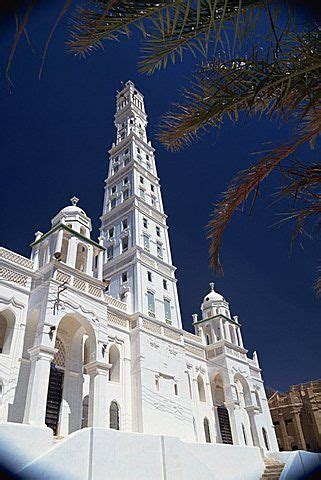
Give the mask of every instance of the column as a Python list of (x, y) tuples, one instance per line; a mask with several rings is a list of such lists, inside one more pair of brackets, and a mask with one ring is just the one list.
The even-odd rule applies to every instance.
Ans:
[(112, 365), (98, 361), (94, 361), (84, 366), (90, 377), (89, 398), (88, 427), (107, 427), (107, 416), (106, 393), (108, 371)]
[(202, 430), (200, 427), (200, 421), (202, 426), (203, 427), (203, 423), (200, 419), (199, 406), (199, 395), (197, 382), (197, 378), (193, 378), (192, 381), (192, 393), (194, 405), (195, 417), (194, 416), (195, 420), (196, 425), (195, 425), (198, 441), (203, 441), (201, 440), (204, 436), (204, 432), (202, 427)]
[(279, 420), (282, 434), (283, 440), (283, 442), (285, 450), (291, 450), (291, 446), (289, 441), (288, 436), (284, 419), (282, 416), (279, 416)]
[(74, 268), (75, 268), (76, 263), (77, 249), (77, 238), (75, 237), (71, 237), (68, 242), (68, 246), (67, 255), (66, 264)]
[(232, 340), (230, 332), (229, 323), (227, 322), (225, 322), (226, 339), (228, 341), (231, 343), (233, 343)]
[(294, 427), (298, 441), (299, 445), (298, 444), (299, 449), (306, 450), (306, 444), (302, 428), (300, 419), (300, 415), (299, 412), (295, 412), (293, 416), (294, 423)]
[(245, 407), (245, 408), (248, 414), (250, 423), (250, 428), (252, 436), (253, 445), (259, 447), (261, 446), (257, 428), (255, 418), (254, 406)]
[[(103, 271), (104, 255), (104, 251), (102, 250), (98, 252), (97, 267), (97, 275), (99, 280), (103, 280)], [(103, 246), (104, 242), (104, 237), (102, 236), (100, 236), (98, 237), (99, 245)]]
[(217, 341), (217, 337), (215, 331), (214, 325), (212, 324), (211, 328), (213, 343), (216, 343)]
[(98, 255), (97, 266), (97, 275), (99, 280), (103, 280), (103, 251), (100, 251)]
[(86, 272), (88, 275), (92, 275), (93, 273), (93, 247), (88, 247), (87, 250), (87, 255), (86, 268)]
[(243, 339), (242, 340), (241, 330), (238, 326), (236, 329), (236, 331), (239, 341), (239, 345), (243, 348), (244, 348)]
[(31, 260), (33, 260), (34, 264), (34, 270), (37, 270), (39, 267), (39, 246), (35, 246), (32, 251)]
[(62, 245), (64, 230), (61, 228), (58, 232), (57, 234), (55, 248), (54, 253), (61, 253)]
[(221, 318), (219, 319), (220, 331), (221, 335), (221, 339), (225, 339), (224, 340), (226, 339), (224, 326), (223, 321), (223, 319)]
[(126, 414), (121, 419), (121, 429), (125, 431), (132, 431), (131, 410), (132, 412), (131, 405), (131, 362), (130, 358), (124, 357), (123, 360), (123, 373), (122, 377), (124, 393), (124, 401), (123, 410)]
[(25, 410), (23, 422), (32, 425), (41, 426), (45, 427), (45, 419), (48, 389), (50, 370), (50, 365), (54, 355), (58, 350), (54, 348), (43, 345), (31, 347), (28, 351), (31, 360), (30, 373), (28, 387)]

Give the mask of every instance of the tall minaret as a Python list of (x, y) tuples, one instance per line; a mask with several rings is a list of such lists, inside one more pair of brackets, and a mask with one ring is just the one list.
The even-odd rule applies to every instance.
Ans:
[(117, 93), (115, 123), (117, 132), (116, 141), (109, 151), (110, 157), (108, 175), (106, 181), (101, 233), (105, 240), (106, 254), (104, 269), (104, 277), (110, 280), (109, 294), (126, 302), (131, 313), (139, 313), (181, 328), (181, 320), (174, 268), (172, 262), (166, 217), (164, 213), (159, 180), (157, 174), (153, 147), (146, 134), (147, 118), (145, 111), (143, 95), (137, 90), (132, 82), (128, 81), (122, 91)]

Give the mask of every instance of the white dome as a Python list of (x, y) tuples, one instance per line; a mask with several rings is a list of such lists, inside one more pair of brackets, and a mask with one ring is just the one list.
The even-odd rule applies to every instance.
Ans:
[(61, 211), (61, 213), (70, 215), (80, 213), (86, 216), (87, 216), (85, 212), (81, 208), (76, 206), (77, 205), (69, 205), (71, 206), (64, 207)]
[(210, 283), (211, 291), (204, 297), (203, 302), (203, 307), (207, 305), (205, 304), (211, 304), (212, 302), (216, 302), (225, 301), (224, 297), (220, 294), (214, 290), (214, 283)]
[[(53, 226), (60, 222), (64, 219), (65, 222), (69, 222), (71, 223), (75, 222), (77, 223), (81, 223), (91, 230), (91, 220), (87, 215), (84, 210), (77, 206), (79, 200), (76, 196), (71, 199), (71, 205), (65, 207), (61, 210), (58, 213), (51, 221)], [(78, 217), (81, 216), (81, 219)]]

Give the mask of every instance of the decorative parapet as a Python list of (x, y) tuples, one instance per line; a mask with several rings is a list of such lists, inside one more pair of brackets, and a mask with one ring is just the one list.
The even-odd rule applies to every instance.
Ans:
[(120, 310), (125, 311), (127, 310), (127, 306), (126, 303), (123, 302), (108, 295), (105, 295), (105, 300), (107, 301), (108, 305), (112, 306)]
[(15, 264), (29, 269), (33, 269), (34, 267), (34, 262), (31, 260), (21, 255), (11, 251), (3, 247), (0, 247), (0, 258), (7, 260)]
[(129, 327), (129, 321), (125, 318), (123, 318), (119, 316), (114, 314), (115, 313), (108, 312), (107, 317), (108, 322), (126, 329), (130, 328)]
[(65, 272), (61, 270), (57, 270), (55, 276), (56, 280), (61, 283), (65, 283), (75, 288), (80, 291), (95, 297), (103, 300), (107, 302), (107, 304), (119, 310), (127, 311), (127, 304), (104, 293), (104, 287), (95, 284)]
[(28, 285), (28, 281), (29, 277), (26, 275), (21, 274), (9, 268), (4, 267), (0, 267), (0, 278), (16, 284), (20, 286), (27, 287)]
[(195, 342), (202, 344), (202, 338), (196, 335), (186, 331), (183, 332), (184, 337)]
[(196, 347), (192, 345), (186, 344), (185, 346), (185, 350), (190, 353), (194, 355), (203, 359), (205, 359), (205, 351), (200, 348)]

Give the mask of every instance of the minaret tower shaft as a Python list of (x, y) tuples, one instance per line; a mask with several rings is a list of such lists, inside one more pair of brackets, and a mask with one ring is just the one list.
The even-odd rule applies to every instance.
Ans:
[(155, 151), (147, 137), (146, 129), (147, 123), (143, 95), (137, 90), (132, 82), (128, 81), (122, 91), (117, 94), (116, 105), (115, 124), (117, 132), (115, 142), (109, 152), (110, 157), (108, 175), (106, 181), (101, 233), (105, 240), (106, 254), (104, 266), (104, 277), (110, 281), (109, 294), (126, 302), (131, 313), (139, 313), (181, 328), (181, 317), (176, 285), (175, 270), (172, 261), (166, 218), (164, 211), (159, 180), (157, 173), (154, 153)]

